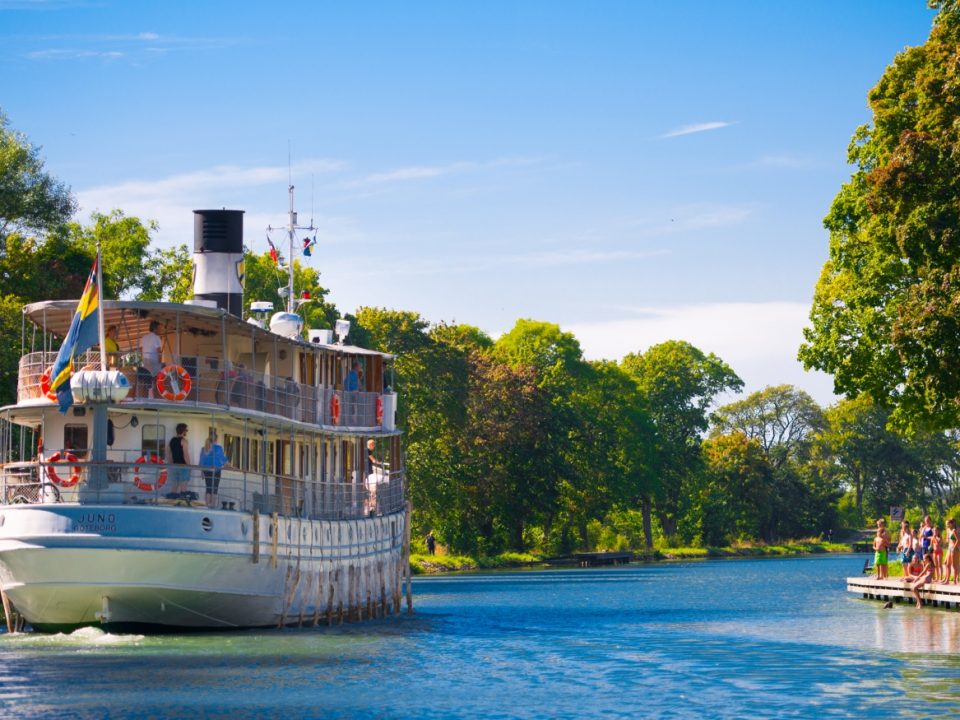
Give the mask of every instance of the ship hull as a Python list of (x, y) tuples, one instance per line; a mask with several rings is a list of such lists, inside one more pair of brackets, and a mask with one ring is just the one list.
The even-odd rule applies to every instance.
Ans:
[(398, 612), (404, 568), (405, 513), (350, 520), (312, 520), (225, 511), (150, 507), (70, 505), (4, 507), (0, 509), (0, 585), (21, 615), (37, 629), (62, 629), (87, 625), (132, 625), (165, 628), (221, 629), (327, 623)]

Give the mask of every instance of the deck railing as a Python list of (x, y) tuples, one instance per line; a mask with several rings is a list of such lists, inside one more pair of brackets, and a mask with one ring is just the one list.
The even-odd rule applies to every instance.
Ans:
[[(182, 405), (217, 405), (225, 408), (253, 410), (311, 424), (371, 429), (383, 426), (383, 395), (376, 392), (352, 392), (302, 384), (289, 377), (281, 377), (252, 371), (234, 366), (224, 372), (221, 358), (190, 356), (175, 357), (170, 363), (182, 367), (189, 376), (190, 390), (183, 399), (176, 399), (171, 392), (166, 398), (157, 387), (157, 378), (138, 363), (136, 356), (116, 355), (108, 360), (109, 369), (117, 369), (127, 377), (131, 389), (124, 402), (150, 401), (161, 404), (168, 403)], [(23, 356), (19, 363), (18, 402), (44, 398), (40, 379), (48, 372), (56, 358), (56, 352), (35, 352)], [(88, 352), (78, 357), (74, 363), (74, 369), (101, 370), (99, 352)]]
[(352, 519), (398, 512), (404, 508), (404, 474), (401, 469), (356, 478), (351, 482), (328, 482), (228, 469), (221, 470), (215, 493), (207, 493), (214, 480), (211, 469), (197, 466), (144, 463), (97, 463), (74, 461), (53, 463), (23, 462), (0, 466), (0, 504), (53, 504), (67, 502), (85, 505), (155, 505), (261, 513), (317, 519)]

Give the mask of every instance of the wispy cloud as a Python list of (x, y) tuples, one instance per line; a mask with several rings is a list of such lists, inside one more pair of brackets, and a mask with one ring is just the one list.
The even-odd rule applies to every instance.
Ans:
[[(300, 178), (314, 174), (332, 173), (346, 167), (342, 161), (330, 159), (311, 159), (290, 166), (262, 166), (258, 167), (220, 166), (183, 173), (155, 180), (131, 180), (120, 183), (81, 189), (76, 193), (82, 213), (107, 212), (114, 208), (122, 208), (127, 214), (157, 221), (161, 227), (157, 240), (161, 245), (189, 242), (192, 236), (192, 210), (204, 207), (251, 207), (264, 192), (286, 187), (288, 177)], [(278, 224), (277, 215), (261, 214), (256, 210), (244, 219), (247, 236), (260, 236), (268, 223)], [(282, 199), (278, 207), (286, 206)]]
[(358, 179), (346, 182), (344, 186), (350, 188), (382, 185), (392, 183), (403, 183), (459, 174), (483, 171), (509, 167), (521, 167), (539, 164), (542, 160), (538, 158), (518, 157), (506, 157), (484, 162), (470, 161), (461, 161), (443, 165), (425, 166), (412, 166), (374, 173)]
[(711, 121), (706, 122), (684, 125), (666, 132), (659, 137), (665, 139), (713, 130), (724, 128), (737, 123), (724, 121)]
[(145, 53), (155, 54), (159, 52), (168, 52), (174, 49), (216, 49), (246, 42), (244, 38), (232, 37), (199, 37), (164, 35), (149, 30), (137, 33), (125, 34), (51, 35), (20, 39), (36, 43), (50, 44), (55, 46), (27, 52), (25, 58), (38, 61), (48, 61), (128, 57), (132, 59)]

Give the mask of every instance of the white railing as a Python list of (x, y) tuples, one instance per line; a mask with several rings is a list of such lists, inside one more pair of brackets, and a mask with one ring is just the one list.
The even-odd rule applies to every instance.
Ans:
[[(311, 424), (372, 429), (383, 426), (383, 395), (375, 392), (351, 392), (302, 384), (289, 377), (280, 377), (233, 367), (225, 372), (221, 359), (201, 356), (181, 356), (172, 363), (181, 366), (189, 376), (190, 390), (183, 399), (176, 399), (171, 392), (165, 397), (157, 385), (157, 378), (140, 365), (135, 355), (116, 355), (107, 360), (110, 367), (123, 373), (130, 383), (131, 390), (124, 402), (150, 401), (183, 405), (216, 405), (232, 409), (236, 408), (253, 410)], [(24, 356), (20, 359), (17, 402), (44, 398), (40, 382), (56, 360), (56, 352), (35, 352)], [(101, 370), (99, 352), (88, 352), (75, 359), (74, 369)]]
[(0, 466), (0, 504), (46, 504), (73, 502), (85, 505), (123, 504), (156, 505), (248, 512), (275, 513), (286, 516), (320, 519), (350, 519), (398, 512), (404, 508), (404, 474), (402, 470), (376, 474), (350, 482), (324, 482), (222, 468), (218, 479), (210, 468), (147, 462), (135, 464), (109, 462), (100, 464), (81, 461), (65, 461), (53, 463), (21, 462)]

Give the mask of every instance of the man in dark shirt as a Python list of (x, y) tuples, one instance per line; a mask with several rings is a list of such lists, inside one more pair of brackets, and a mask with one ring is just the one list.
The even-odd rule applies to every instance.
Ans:
[(180, 497), (188, 491), (190, 472), (188, 465), (190, 454), (186, 434), (188, 430), (186, 423), (181, 423), (176, 426), (176, 436), (170, 440), (171, 463), (177, 467), (171, 468), (172, 492)]

